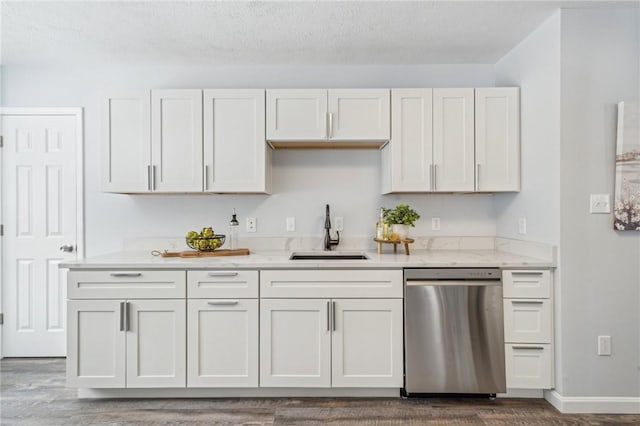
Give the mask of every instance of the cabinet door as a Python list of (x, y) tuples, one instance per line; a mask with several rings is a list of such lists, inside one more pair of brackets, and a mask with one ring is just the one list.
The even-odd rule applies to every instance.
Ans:
[(520, 191), (520, 113), (519, 88), (477, 88), (475, 92), (475, 139), (476, 161), (476, 190), (485, 192)]
[(433, 126), (434, 186), (436, 192), (473, 191), (475, 187), (474, 174), (474, 88), (465, 89), (433, 89)]
[(239, 299), (210, 299), (208, 300), (188, 300), (188, 343), (187, 348), (188, 360), (187, 387), (258, 387), (258, 299), (243, 300)]
[(134, 300), (127, 303), (128, 330), (126, 339), (127, 351), (127, 388), (185, 387), (186, 383), (186, 305), (185, 300)]
[(262, 299), (260, 309), (260, 387), (311, 387), (318, 388), (331, 386), (331, 335), (329, 318), (330, 302), (326, 299)]
[(390, 185), (382, 192), (425, 192), (431, 190), (432, 174), (432, 89), (393, 89), (391, 94), (392, 100), (392, 130), (390, 142), (384, 149), (382, 156), (390, 155), (387, 171), (390, 167)]
[(292, 89), (288, 90), (266, 90), (266, 131), (268, 140), (323, 140), (327, 138), (328, 131), (327, 126), (327, 91), (323, 89)]
[(403, 312), (401, 299), (362, 299), (337, 299), (332, 302), (334, 320), (332, 340), (332, 387), (390, 387), (399, 388), (403, 386)]
[(390, 140), (390, 89), (330, 89), (328, 93), (329, 131), (329, 139), (340, 140)]
[(67, 385), (72, 387), (95, 388), (125, 388), (125, 355), (124, 302), (115, 300), (73, 300), (67, 302), (68, 316), (67, 345)]
[(266, 192), (270, 190), (267, 179), (267, 145), (265, 139), (265, 90), (248, 90), (235, 89), (231, 90), (204, 90), (204, 156), (205, 192)]
[(102, 119), (102, 190), (108, 192), (146, 192), (150, 190), (150, 177), (149, 168), (151, 164), (150, 114), (150, 91), (140, 91), (119, 95), (110, 96), (103, 102)]
[(184, 192), (203, 191), (202, 175), (203, 171), (202, 132), (202, 90), (152, 90), (152, 187), (154, 191), (165, 192)]

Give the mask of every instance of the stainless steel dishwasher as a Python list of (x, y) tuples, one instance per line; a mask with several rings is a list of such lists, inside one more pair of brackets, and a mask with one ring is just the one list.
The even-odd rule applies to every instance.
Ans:
[(499, 269), (488, 268), (468, 269), (441, 269), (417, 268), (404, 270), (405, 288), (405, 393), (408, 397), (417, 394), (494, 394), (506, 391), (505, 374), (502, 288)]

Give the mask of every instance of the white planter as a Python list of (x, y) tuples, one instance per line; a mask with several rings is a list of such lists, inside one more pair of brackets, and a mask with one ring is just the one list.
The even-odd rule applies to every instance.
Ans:
[(398, 224), (394, 224), (392, 225), (391, 226), (391, 231), (392, 233), (396, 233), (399, 237), (400, 239), (404, 239), (408, 238), (409, 234), (409, 226), (407, 225)]

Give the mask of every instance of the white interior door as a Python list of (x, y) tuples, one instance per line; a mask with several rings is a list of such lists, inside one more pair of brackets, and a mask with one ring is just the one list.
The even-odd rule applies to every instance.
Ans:
[[(82, 178), (77, 175), (77, 164), (81, 137), (81, 110), (3, 109), (2, 114), (2, 131), (4, 143), (2, 205), (4, 231), (3, 242), (2, 296), (4, 318), (2, 355), (14, 357), (61, 356), (66, 355), (65, 314), (64, 303), (66, 298), (65, 271), (58, 268), (60, 261), (76, 259), (80, 241), (78, 209)], [(69, 252), (60, 250), (65, 245)]]

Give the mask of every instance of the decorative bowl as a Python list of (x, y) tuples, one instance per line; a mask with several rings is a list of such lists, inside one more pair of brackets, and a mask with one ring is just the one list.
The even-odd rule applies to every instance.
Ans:
[(225, 240), (225, 235), (217, 234), (211, 237), (207, 237), (185, 238), (186, 243), (189, 248), (199, 251), (211, 251), (215, 250), (219, 248), (224, 244)]

